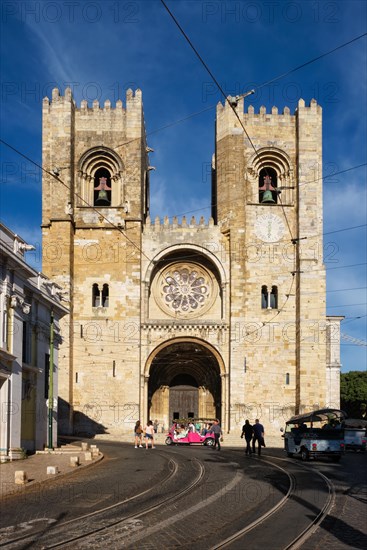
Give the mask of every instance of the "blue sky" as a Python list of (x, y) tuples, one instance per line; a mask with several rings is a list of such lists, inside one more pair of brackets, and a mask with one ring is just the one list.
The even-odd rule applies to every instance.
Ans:
[[(159, 0), (125, 1), (4, 0), (1, 4), (2, 64), (1, 70), (2, 116), (1, 138), (41, 165), (41, 118), (42, 100), (56, 86), (63, 90), (70, 85), (79, 106), (81, 100), (125, 100), (126, 88), (142, 88), (149, 145), (155, 150), (150, 159), (157, 171), (151, 173), (151, 197), (152, 215), (210, 215), (210, 180), (208, 168), (214, 148), (215, 105), (222, 97)], [(255, 87), (256, 94), (245, 100), (258, 110), (260, 106), (295, 109), (300, 96), (308, 103), (314, 97), (323, 107), (324, 166), (324, 181), (324, 258), (327, 271), (327, 313), (345, 315), (341, 331), (353, 340), (341, 340), (343, 371), (366, 369), (366, 347), (357, 343), (366, 340), (366, 186), (366, 166), (354, 168), (366, 162), (366, 36), (268, 85), (261, 85), (365, 33), (367, 2), (358, 0), (338, 1), (199, 1), (177, 1), (166, 2), (227, 94), (236, 95)], [(33, 164), (1, 145), (1, 217), (3, 222), (38, 249), (27, 255), (33, 266), (40, 270), (41, 172)]]

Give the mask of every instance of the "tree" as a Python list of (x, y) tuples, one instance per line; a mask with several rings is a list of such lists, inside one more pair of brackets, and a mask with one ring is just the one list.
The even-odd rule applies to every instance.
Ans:
[(341, 408), (352, 418), (367, 418), (367, 371), (349, 371), (351, 372), (341, 374)]

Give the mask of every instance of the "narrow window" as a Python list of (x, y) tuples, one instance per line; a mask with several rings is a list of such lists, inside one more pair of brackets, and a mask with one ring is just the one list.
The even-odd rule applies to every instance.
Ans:
[(23, 330), (22, 351), (22, 362), (26, 363), (30, 363), (31, 359), (31, 340), (30, 327), (28, 322), (27, 321), (23, 321)]
[(92, 289), (92, 307), (99, 307), (100, 305), (100, 292), (98, 284), (94, 283)]
[(261, 289), (261, 305), (262, 309), (277, 309), (278, 307), (278, 290), (276, 286), (272, 286), (270, 291), (266, 285), (263, 285)]
[(266, 309), (267, 307), (268, 294), (267, 290), (267, 286), (263, 285), (261, 289), (261, 305), (262, 309)]
[(102, 306), (104, 307), (108, 307), (109, 303), (109, 285), (107, 284), (103, 284), (102, 295)]
[(272, 288), (270, 296), (270, 308), (275, 309), (279, 308), (278, 307), (278, 290), (276, 286), (272, 286)]
[(270, 168), (264, 168), (260, 171), (259, 178), (259, 203), (264, 204), (276, 204), (278, 199), (277, 184), (277, 174), (274, 169), (269, 167)]
[(289, 385), (290, 383), (290, 377), (289, 373), (286, 373), (286, 382), (285, 380), (286, 385)]

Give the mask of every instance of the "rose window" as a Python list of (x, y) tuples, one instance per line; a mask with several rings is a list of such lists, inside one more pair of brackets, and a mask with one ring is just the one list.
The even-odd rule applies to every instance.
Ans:
[(193, 265), (186, 264), (182, 266), (174, 266), (167, 269), (162, 273), (161, 286), (161, 299), (166, 307), (171, 313), (178, 312), (185, 314), (192, 314), (201, 311), (207, 307), (211, 301), (212, 295), (212, 283), (209, 274), (200, 267)]

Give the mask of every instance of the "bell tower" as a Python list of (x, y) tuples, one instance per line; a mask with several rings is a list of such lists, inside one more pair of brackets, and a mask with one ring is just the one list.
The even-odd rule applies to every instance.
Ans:
[(51, 101), (46, 97), (43, 102), (43, 166), (46, 171), (43, 178), (43, 271), (64, 288), (64, 298), (70, 301), (70, 317), (64, 320), (62, 329), (63, 353), (60, 362), (59, 379), (60, 397), (59, 422), (63, 433), (73, 430), (81, 432), (98, 431), (98, 424), (113, 424), (117, 414), (112, 404), (138, 400), (139, 374), (136, 367), (139, 363), (139, 345), (132, 346), (128, 335), (130, 330), (137, 337), (140, 317), (140, 262), (142, 227), (149, 211), (148, 197), (149, 183), (148, 159), (141, 90), (127, 90), (125, 106), (119, 99), (113, 107), (108, 99), (102, 108), (96, 100), (91, 107), (84, 100), (78, 108), (69, 88), (62, 97), (58, 89), (53, 89)]
[(232, 333), (236, 333), (231, 352), (231, 378), (238, 381), (231, 389), (232, 403), (246, 403), (255, 401), (280, 407), (292, 406), (295, 411), (326, 403), (326, 319), (325, 268), (323, 263), (322, 148), (322, 110), (314, 99), (307, 107), (301, 98), (293, 115), (287, 106), (281, 115), (274, 106), (269, 114), (263, 106), (257, 114), (251, 105), (244, 113), (244, 99), (229, 98), (229, 102), (217, 106), (216, 135), (216, 148), (213, 179), (213, 215), (229, 242), (231, 269), (231, 317)]

